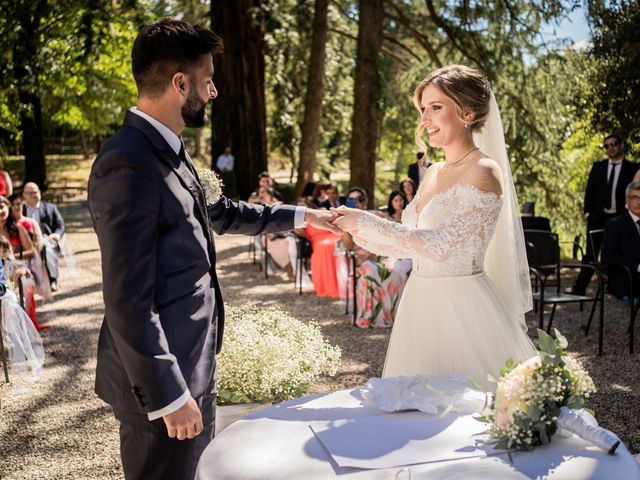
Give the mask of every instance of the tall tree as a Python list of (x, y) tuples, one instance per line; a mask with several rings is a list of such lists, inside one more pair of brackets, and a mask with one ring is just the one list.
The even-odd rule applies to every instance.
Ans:
[(328, 10), (329, 0), (315, 0), (315, 6), (307, 85), (304, 108), (305, 109), (300, 148), (300, 158), (298, 166), (298, 174), (296, 186), (296, 197), (301, 194), (305, 185), (312, 180), (316, 165), (316, 154), (318, 149), (320, 128), (322, 116), (325, 56), (328, 30)]
[(637, 119), (640, 111), (640, 4), (637, 0), (604, 2), (595, 0), (589, 0), (589, 19), (594, 33), (591, 54), (598, 64), (598, 68), (593, 70), (590, 83), (593, 87), (589, 97), (593, 106), (592, 125), (601, 132), (617, 131), (629, 142), (640, 142), (640, 124)]
[(241, 197), (247, 198), (255, 187), (259, 173), (267, 169), (266, 115), (264, 85), (265, 79), (264, 50), (264, 23), (261, 10), (263, 0), (212, 0), (211, 9), (211, 23), (213, 31), (222, 37), (224, 45), (224, 53), (214, 59), (215, 75), (214, 80), (218, 88), (219, 96), (213, 103), (212, 124), (212, 161), (223, 152), (226, 146), (231, 146), (235, 160), (234, 168), (237, 181), (237, 194)]
[(372, 203), (374, 201), (375, 169), (379, 124), (379, 104), (381, 91), (380, 74), (378, 67), (383, 38), (384, 14), (383, 0), (360, 0), (359, 7), (357, 51), (354, 92), (354, 106), (352, 128), (350, 159), (350, 187), (359, 186), (365, 189)]
[(12, 57), (13, 70), (12, 74), (17, 92), (20, 126), (22, 133), (22, 144), (25, 157), (25, 168), (24, 181), (34, 181), (46, 189), (46, 166), (44, 152), (44, 143), (42, 113), (42, 106), (39, 79), (41, 61), (39, 57), (43, 39), (42, 30), (42, 21), (50, 12), (50, 6), (46, 0), (40, 0), (36, 2), (13, 2), (13, 10), (2, 10), (16, 21), (13, 34)]

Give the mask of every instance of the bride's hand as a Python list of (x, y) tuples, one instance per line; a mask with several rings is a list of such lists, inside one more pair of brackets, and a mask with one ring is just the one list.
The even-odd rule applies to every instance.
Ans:
[(357, 234), (359, 220), (361, 215), (367, 214), (362, 210), (341, 206), (336, 209), (331, 210), (339, 216), (332, 223), (338, 227), (338, 228), (353, 235)]

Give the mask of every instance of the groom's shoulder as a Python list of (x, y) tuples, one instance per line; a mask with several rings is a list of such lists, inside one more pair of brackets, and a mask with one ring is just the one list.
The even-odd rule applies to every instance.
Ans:
[(141, 165), (148, 162), (154, 151), (151, 143), (147, 137), (137, 129), (124, 125), (107, 140), (100, 150), (95, 160), (94, 165), (107, 162), (116, 159), (130, 163)]

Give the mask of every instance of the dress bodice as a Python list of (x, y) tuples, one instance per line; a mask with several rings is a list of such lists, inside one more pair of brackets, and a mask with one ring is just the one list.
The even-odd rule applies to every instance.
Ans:
[(413, 262), (413, 273), (424, 277), (472, 275), (484, 271), (484, 259), (487, 248), (494, 232), (502, 204), (502, 198), (492, 192), (484, 191), (473, 185), (458, 183), (444, 191), (437, 193), (418, 213), (416, 209), (420, 201), (420, 192), (405, 209), (402, 219), (402, 224), (388, 221), (371, 214), (362, 215), (355, 239), (359, 245), (375, 253), (401, 258), (411, 258)]

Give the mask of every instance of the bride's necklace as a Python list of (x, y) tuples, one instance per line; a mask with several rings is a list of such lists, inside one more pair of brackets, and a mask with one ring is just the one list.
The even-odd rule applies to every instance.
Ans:
[(475, 147), (473, 148), (467, 152), (457, 160), (453, 162), (449, 163), (446, 164), (449, 166), (454, 166), (458, 164), (469, 155), (473, 152), (480, 149), (478, 148), (480, 147)]

